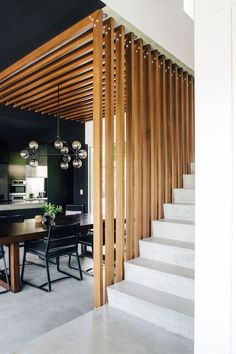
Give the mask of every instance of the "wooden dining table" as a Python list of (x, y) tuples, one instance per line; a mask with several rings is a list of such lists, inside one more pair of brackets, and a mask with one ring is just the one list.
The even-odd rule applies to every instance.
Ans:
[[(36, 224), (34, 218), (32, 219), (26, 219), (22, 222), (14, 223), (10, 223), (0, 224), (0, 244), (9, 245), (9, 249), (10, 277), (10, 288), (13, 293), (17, 293), (21, 290), (20, 271), (20, 243), (29, 240), (34, 240), (42, 238), (46, 236), (48, 232), (47, 227), (42, 224)], [(56, 223), (66, 223), (77, 222), (77, 220), (80, 225), (80, 231), (82, 231), (93, 228), (93, 215), (84, 213), (82, 214), (71, 215), (65, 216), (60, 216), (56, 219)], [(5, 279), (0, 278), (0, 285), (7, 289), (7, 284)]]

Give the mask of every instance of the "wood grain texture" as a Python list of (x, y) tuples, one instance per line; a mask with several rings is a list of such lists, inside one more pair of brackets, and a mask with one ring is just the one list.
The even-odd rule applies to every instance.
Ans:
[(125, 100), (125, 93), (124, 89), (125, 83), (125, 53), (124, 49), (125, 43), (125, 30), (123, 26), (120, 26), (117, 32), (117, 37), (120, 41), (116, 41), (116, 51), (117, 69), (120, 73), (117, 77), (116, 103), (116, 274), (115, 281), (118, 282), (122, 280), (124, 275), (124, 263), (125, 241), (125, 227), (124, 223), (125, 219), (125, 152), (125, 108), (124, 104)]
[(189, 77), (187, 72), (184, 72), (183, 76), (184, 94), (184, 129), (185, 149), (185, 168), (184, 172), (187, 173), (190, 171), (190, 125), (189, 106), (189, 87), (188, 89), (189, 83)]
[(146, 45), (143, 50), (143, 57), (144, 59), (143, 64), (144, 86), (143, 84), (144, 94), (144, 110), (142, 120), (142, 195), (142, 216), (143, 214), (142, 223), (142, 236), (145, 238), (151, 236), (151, 178), (151, 121), (152, 87), (151, 76), (152, 72), (151, 70), (152, 66), (151, 49), (151, 45)]
[(139, 257), (139, 241), (142, 237), (142, 159), (143, 155), (142, 146), (142, 121), (144, 113), (144, 98), (143, 75), (143, 42), (141, 39), (137, 39), (135, 46), (135, 58), (134, 63), (135, 67), (134, 84), (134, 92), (135, 100), (133, 110), (134, 117), (136, 117), (133, 122), (134, 155), (134, 251), (135, 257)]
[(134, 43), (134, 33), (129, 33), (126, 37), (126, 70), (126, 113), (126, 260), (134, 259), (134, 152), (133, 129), (134, 115), (135, 96), (134, 92), (134, 77), (135, 73), (134, 68), (134, 58), (135, 54)]
[(114, 282), (114, 21), (111, 17), (105, 27), (105, 103), (105, 287), (111, 286)]
[(154, 50), (152, 53), (151, 62), (152, 60), (151, 79), (151, 93), (150, 100), (151, 107), (150, 114), (150, 120), (151, 142), (151, 220), (156, 220), (158, 217), (158, 147), (159, 149), (158, 142), (158, 100), (158, 83), (159, 79), (158, 74), (158, 51)]
[(103, 255), (102, 251), (103, 241), (102, 212), (102, 138), (102, 32), (103, 28), (102, 23), (102, 12), (99, 12), (98, 21), (93, 30), (94, 56), (93, 60), (94, 64), (93, 69), (93, 143), (93, 204), (94, 228), (93, 227), (94, 258), (94, 307), (96, 308), (104, 304), (103, 293)]
[(164, 138), (164, 115), (165, 105), (164, 103), (165, 93), (163, 89), (164, 75), (164, 68), (163, 64), (165, 59), (164, 56), (158, 56), (158, 71), (157, 80), (158, 84), (157, 89), (158, 87), (157, 98), (157, 129), (158, 133), (157, 137), (158, 149), (158, 219), (163, 218), (164, 214), (163, 209), (163, 204), (165, 200), (165, 161)]

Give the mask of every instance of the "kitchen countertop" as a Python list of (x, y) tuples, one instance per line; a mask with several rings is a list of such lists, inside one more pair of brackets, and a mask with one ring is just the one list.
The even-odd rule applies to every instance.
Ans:
[(4, 203), (0, 204), (0, 211), (14, 210), (33, 209), (38, 208), (42, 208), (45, 203), (45, 199), (46, 198), (42, 199), (39, 198), (38, 200), (34, 199), (31, 201), (29, 198), (28, 200), (11, 203), (12, 202)]

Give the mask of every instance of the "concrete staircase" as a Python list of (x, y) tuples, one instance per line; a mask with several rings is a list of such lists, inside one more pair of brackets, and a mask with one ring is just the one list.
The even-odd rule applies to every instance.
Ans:
[(164, 204), (164, 220), (152, 221), (152, 238), (140, 240), (140, 257), (132, 260), (125, 263), (125, 280), (108, 288), (108, 297), (110, 306), (171, 332), (193, 341), (194, 337), (194, 253), (195, 187), (195, 164), (191, 163), (191, 175), (183, 175), (183, 188), (173, 190), (173, 204)]
[(88, 313), (32, 341), (12, 354), (76, 354), (80, 352), (86, 354), (148, 354), (193, 354), (194, 350), (193, 340), (194, 334), (194, 202), (195, 198), (194, 194), (195, 182), (194, 176), (195, 166), (191, 164), (192, 175), (183, 175), (183, 189), (174, 189), (173, 194), (173, 204), (164, 204), (164, 219), (152, 222), (152, 237), (140, 241), (140, 257), (125, 263), (125, 280), (108, 288), (108, 294), (109, 304)]

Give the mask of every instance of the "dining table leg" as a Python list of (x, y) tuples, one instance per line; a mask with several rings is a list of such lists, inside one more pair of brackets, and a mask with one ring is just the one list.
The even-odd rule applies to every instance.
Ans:
[(11, 268), (10, 277), (10, 287), (12, 292), (15, 293), (19, 292), (21, 290), (20, 279), (20, 270), (19, 251), (19, 243), (12, 242), (11, 244), (10, 242), (10, 270)]

